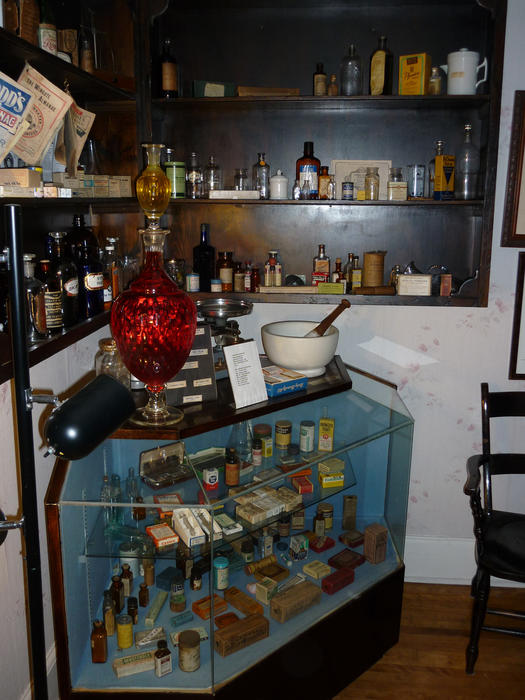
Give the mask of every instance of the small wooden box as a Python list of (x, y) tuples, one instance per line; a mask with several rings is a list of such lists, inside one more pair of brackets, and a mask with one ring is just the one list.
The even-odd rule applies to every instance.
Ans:
[(239, 619), (238, 615), (232, 612), (228, 612), (221, 615), (216, 616), (214, 621), (218, 629), (222, 629), (238, 621)]
[(386, 557), (386, 553), (388, 537), (388, 529), (378, 523), (374, 523), (365, 528), (364, 537), (364, 554), (367, 561), (373, 564), (381, 563)]
[(269, 634), (269, 623), (268, 619), (261, 615), (249, 615), (249, 616), (216, 631), (214, 635), (214, 648), (221, 656), (225, 657), (250, 645), (268, 636)]
[(245, 593), (233, 585), (232, 587), (227, 588), (224, 592), (224, 600), (233, 607), (245, 615), (262, 615), (264, 611), (263, 606)]
[[(210, 618), (211, 614), (211, 596), (207, 596), (200, 599), (192, 604), (192, 611), (200, 617), (200, 618), (205, 620)], [(221, 614), (227, 610), (227, 602), (216, 594), (214, 594), (214, 615)]]
[(364, 543), (364, 534), (356, 529), (354, 529), (347, 531), (343, 532), (339, 537), (340, 541), (347, 546), (354, 548), (359, 546)]
[(311, 607), (320, 602), (321, 596), (321, 589), (316, 585), (308, 581), (305, 581), (282, 592), (276, 594), (272, 599), (270, 606), (270, 613), (272, 618), (281, 623), (283, 623)]

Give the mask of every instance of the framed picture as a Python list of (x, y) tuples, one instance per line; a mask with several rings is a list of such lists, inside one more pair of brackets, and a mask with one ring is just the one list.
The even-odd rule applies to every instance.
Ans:
[(524, 156), (525, 140), (525, 91), (515, 91), (510, 147), (502, 231), (501, 246), (525, 248), (525, 160)]
[(525, 314), (524, 291), (525, 261), (525, 252), (520, 252), (519, 257), (515, 302), (510, 359), (509, 372), (509, 379), (525, 379)]

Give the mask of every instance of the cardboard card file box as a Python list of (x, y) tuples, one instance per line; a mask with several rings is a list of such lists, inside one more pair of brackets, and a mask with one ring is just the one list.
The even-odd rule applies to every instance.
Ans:
[(213, 401), (217, 399), (217, 389), (210, 328), (208, 324), (198, 323), (193, 345), (185, 364), (175, 377), (166, 383), (166, 394), (168, 405), (185, 405), (207, 401)]

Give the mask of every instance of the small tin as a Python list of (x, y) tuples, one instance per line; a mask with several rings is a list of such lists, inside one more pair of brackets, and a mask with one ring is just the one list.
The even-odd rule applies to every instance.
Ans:
[(196, 630), (188, 629), (181, 632), (178, 639), (179, 643), (179, 669), (185, 672), (195, 672), (200, 666), (200, 635)]
[(407, 182), (407, 195), (409, 199), (416, 198), (424, 198), (425, 170), (425, 164), (411, 164), (406, 166), (405, 179)]
[(353, 182), (347, 181), (342, 183), (342, 200), (354, 200), (354, 187)]
[(227, 558), (221, 556), (214, 559), (213, 565), (213, 569), (214, 587), (218, 590), (223, 590), (228, 588), (229, 580), (229, 563)]
[(220, 279), (211, 279), (210, 283), (211, 287), (210, 286), (210, 291), (214, 293), (221, 293), (222, 291), (222, 283)]
[(200, 279), (199, 274), (195, 273), (188, 273), (185, 278), (186, 282), (185, 288), (187, 292), (200, 292)]
[(312, 452), (315, 446), (315, 422), (311, 420), (305, 420), (300, 422), (300, 451), (305, 453)]
[(280, 420), (275, 423), (275, 444), (278, 449), (282, 449), (287, 450), (291, 442), (292, 425), (291, 421), (287, 420)]
[(204, 488), (208, 491), (212, 491), (218, 489), (219, 483), (219, 473), (217, 467), (205, 467), (203, 470), (203, 484)]
[(332, 504), (327, 502), (323, 502), (318, 505), (317, 510), (318, 515), (322, 516), (324, 520), (325, 526), (325, 531), (331, 530), (333, 526), (333, 513), (334, 509)]
[(131, 647), (133, 643), (133, 624), (132, 617), (129, 615), (123, 614), (118, 616), (116, 620), (117, 626), (117, 644), (120, 649), (126, 649)]

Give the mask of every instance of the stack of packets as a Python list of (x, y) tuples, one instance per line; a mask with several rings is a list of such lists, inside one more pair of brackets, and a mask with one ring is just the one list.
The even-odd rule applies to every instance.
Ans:
[(318, 467), (318, 473), (319, 483), (322, 488), (329, 488), (342, 487), (344, 484), (344, 473), (345, 463), (342, 459), (335, 457), (329, 457), (319, 462)]
[(250, 525), (259, 525), (270, 519), (277, 517), (280, 513), (288, 513), (302, 507), (302, 496), (285, 486), (276, 489), (269, 486), (262, 486), (254, 491), (234, 497), (235, 502), (238, 504), (236, 508), (236, 516), (241, 522), (244, 521)]

